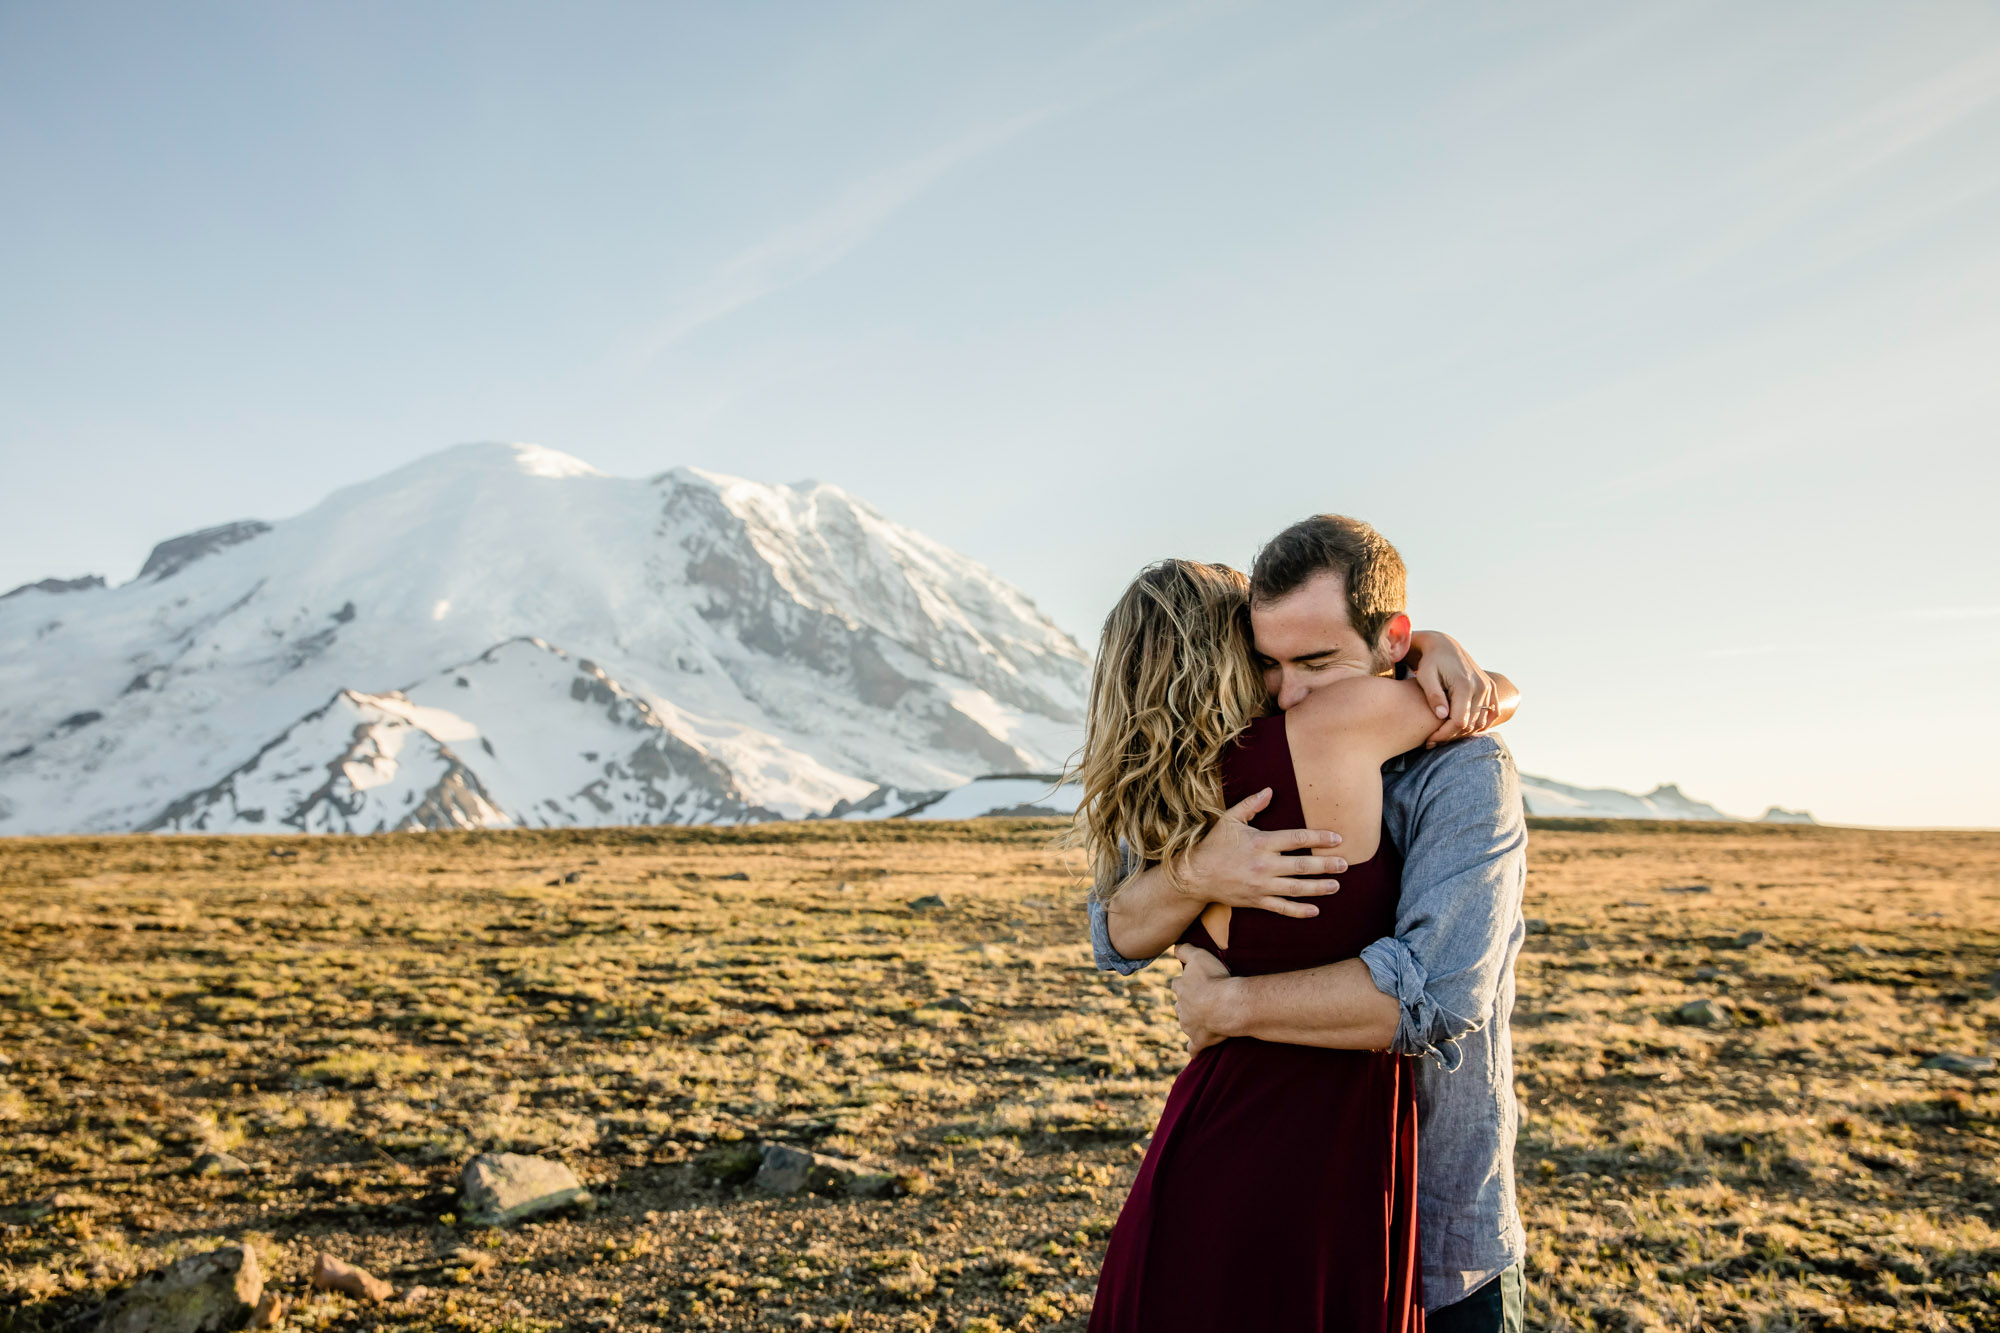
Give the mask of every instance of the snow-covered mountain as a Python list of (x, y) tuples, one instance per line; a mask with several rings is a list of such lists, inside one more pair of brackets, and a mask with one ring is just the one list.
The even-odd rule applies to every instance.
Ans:
[(981, 567), (828, 485), (769, 486), (685, 468), (642, 480), (607, 477), (570, 456), (531, 445), (483, 444), (444, 450), (278, 523), (240, 522), (162, 542), (131, 583), (51, 578), (0, 597), (0, 834), (124, 830), (355, 831), (424, 827), (708, 822), (898, 811), (983, 774), (1057, 769), (1076, 744), (1087, 673), (1086, 654), (1020, 593)]
[(1081, 799), (1081, 784), (1074, 782), (1064, 783), (1060, 774), (1005, 774), (982, 777), (901, 811), (901, 817), (923, 821), (936, 821), (994, 817), (1042, 817), (1074, 815)]
[[(945, 820), (1015, 816), (1057, 816), (1074, 814), (1082, 794), (1078, 783), (1063, 783), (1056, 774), (1000, 774), (978, 778), (964, 785), (897, 808), (881, 808), (872, 817), (900, 817), (921, 820)], [(1690, 799), (1674, 785), (1661, 785), (1644, 797), (1612, 788), (1583, 789), (1528, 775), (1520, 776), (1527, 814), (1541, 816), (1744, 822), (1707, 804)], [(1760, 822), (1810, 824), (1816, 822), (1809, 813), (1770, 807)], [(858, 811), (847, 818), (871, 817)]]
[[(1712, 805), (1690, 798), (1675, 784), (1661, 784), (1644, 796), (1611, 788), (1582, 788), (1523, 773), (1520, 778), (1525, 808), (1531, 816), (1743, 822), (1738, 817), (1724, 813)], [(1808, 812), (1784, 810), (1773, 805), (1761, 818), (1761, 822), (1816, 823)]]
[(1613, 788), (1581, 788), (1524, 773), (1520, 778), (1524, 803), (1530, 815), (1537, 816), (1718, 821), (1731, 821), (1735, 818), (1706, 803), (1686, 796), (1676, 784), (1661, 784), (1643, 796)]

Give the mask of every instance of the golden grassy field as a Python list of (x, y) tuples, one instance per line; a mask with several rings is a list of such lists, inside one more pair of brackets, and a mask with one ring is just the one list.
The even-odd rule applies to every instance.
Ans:
[[(1163, 965), (1127, 982), (1091, 970), (1078, 888), (1045, 823), (860, 825), (304, 839), (76, 838), (0, 842), (0, 1323), (19, 1329), (84, 1328), (108, 1290), (177, 1256), (248, 1238), (289, 1293), (321, 1249), (433, 1297), (369, 1307), (329, 1294), (293, 1307), (292, 1328), (1081, 1329), (1103, 1243), (1180, 1053)], [(1576, 823), (1536, 828), (1527, 914), (1546, 923), (1523, 950), (1516, 1024), (1531, 1327), (1547, 1329), (2000, 1329), (2000, 1081), (1920, 1066), (1940, 1051), (1985, 1056), (2000, 1046), (2000, 834)], [(457, 1171), (470, 1154), (493, 1148), (559, 1155), (597, 1192), (596, 1210), (498, 1231), (456, 1224)], [(769, 1139), (880, 1162), (902, 1174), (893, 1199), (767, 1198), (742, 1185), (746, 1146)], [(186, 1168), (211, 1148), (250, 1160), (254, 1175), (209, 1179)], [(1678, 1022), (1679, 1006), (1704, 997), (1728, 1002), (1714, 1026)]]

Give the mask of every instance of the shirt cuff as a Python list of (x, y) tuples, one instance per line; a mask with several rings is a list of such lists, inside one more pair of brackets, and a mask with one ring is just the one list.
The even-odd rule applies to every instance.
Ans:
[(1429, 1034), (1443, 1029), (1439, 1007), (1427, 992), (1427, 972), (1402, 939), (1387, 936), (1366, 946), (1360, 954), (1378, 990), (1396, 1000), (1399, 1007), (1398, 1027), (1390, 1049), (1399, 1054), (1420, 1056), (1434, 1061), (1445, 1073), (1458, 1070), (1464, 1055), (1455, 1039), (1445, 1038), (1433, 1044)]
[(1089, 904), (1090, 931), (1095, 964), (1101, 970), (1129, 975), (1149, 965), (1153, 959), (1136, 960), (1125, 957), (1116, 950), (1109, 937), (1107, 908), (1103, 902), (1093, 899)]

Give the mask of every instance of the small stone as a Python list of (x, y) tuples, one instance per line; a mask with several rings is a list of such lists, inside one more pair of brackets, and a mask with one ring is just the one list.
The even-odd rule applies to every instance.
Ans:
[(1676, 1016), (1681, 1023), (1709, 1026), (1726, 1025), (1730, 1020), (1727, 1007), (1717, 1000), (1705, 998), (1684, 1003), (1676, 1012)]
[(793, 1194), (804, 1188), (817, 1155), (809, 1151), (781, 1144), (767, 1144), (764, 1149), (762, 1162), (756, 1174), (755, 1182), (758, 1188), (775, 1194)]
[(728, 881), (748, 881), (750, 877), (747, 872), (737, 871), (717, 877), (721, 880)]
[(317, 1256), (309, 1284), (314, 1288), (337, 1291), (377, 1303), (389, 1300), (395, 1294), (393, 1285), (356, 1266), (321, 1251)]
[(471, 1247), (460, 1247), (453, 1250), (448, 1257), (450, 1263), (470, 1269), (476, 1274), (483, 1274), (496, 1267), (499, 1261), (498, 1256), (489, 1250), (476, 1249)]
[(197, 1176), (208, 1177), (236, 1176), (250, 1174), (254, 1169), (250, 1164), (228, 1153), (222, 1152), (205, 1152), (195, 1159), (190, 1168), (191, 1173)]
[(1972, 1056), (1949, 1052), (1936, 1055), (1922, 1062), (1921, 1068), (1964, 1074), (1989, 1072), (1995, 1068), (1996, 1062), (1993, 1058), (1984, 1056)]
[(1730, 947), (1738, 949), (1746, 949), (1771, 942), (1771, 938), (1766, 931), (1759, 930), (1747, 930), (1731, 941)]
[(1693, 975), (1696, 981), (1712, 982), (1724, 979), (1725, 974), (1718, 968), (1711, 965), (1704, 965), (1697, 968)]
[(770, 1193), (793, 1194), (806, 1190), (816, 1194), (880, 1197), (893, 1192), (897, 1180), (893, 1174), (853, 1162), (827, 1156), (787, 1145), (765, 1144), (763, 1160), (755, 1181), (758, 1188)]
[(942, 895), (933, 893), (909, 901), (908, 906), (911, 910), (921, 911), (943, 909), (948, 905)]
[(837, 888), (837, 892), (844, 893), (849, 893), (854, 892), (854, 885), (849, 882), (841, 882)]
[(1667, 887), (1662, 891), (1670, 893), (1693, 894), (1706, 894), (1712, 892), (1712, 886), (1705, 884), (1690, 884), (1678, 886)]
[(975, 1006), (969, 1001), (960, 995), (952, 995), (941, 1001), (936, 1007), (940, 1009), (970, 1014), (977, 1012)]
[(1550, 925), (1547, 920), (1539, 918), (1526, 918), (1524, 922), (1525, 933), (1530, 936), (1550, 933)]
[(264, 1280), (254, 1250), (240, 1244), (192, 1256), (141, 1280), (116, 1301), (98, 1325), (100, 1333), (213, 1333), (242, 1326), (253, 1315), (264, 1294)]
[(1867, 958), (1877, 957), (1877, 952), (1869, 946), (1863, 943), (1857, 943), (1850, 946), (1849, 952)]
[(432, 1293), (428, 1287), (418, 1285), (410, 1288), (403, 1292), (399, 1299), (400, 1303), (407, 1305), (417, 1304), (429, 1298)]
[(524, 1218), (573, 1205), (588, 1205), (592, 1198), (570, 1168), (560, 1162), (529, 1155), (502, 1153), (481, 1155), (472, 1159), (464, 1169), (461, 1214), (472, 1225), (506, 1225)]
[(247, 1327), (253, 1330), (272, 1329), (282, 1323), (286, 1310), (286, 1302), (280, 1293), (275, 1290), (266, 1290), (253, 1311)]
[(65, 1212), (88, 1212), (105, 1206), (106, 1201), (98, 1196), (82, 1191), (63, 1190), (55, 1192), (31, 1206), (31, 1212), (38, 1215)]

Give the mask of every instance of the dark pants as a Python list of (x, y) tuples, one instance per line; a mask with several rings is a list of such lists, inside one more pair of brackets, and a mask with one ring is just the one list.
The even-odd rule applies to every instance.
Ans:
[(1521, 1266), (1516, 1264), (1489, 1281), (1463, 1300), (1429, 1313), (1425, 1322), (1426, 1333), (1521, 1333), (1524, 1323), (1524, 1279)]

